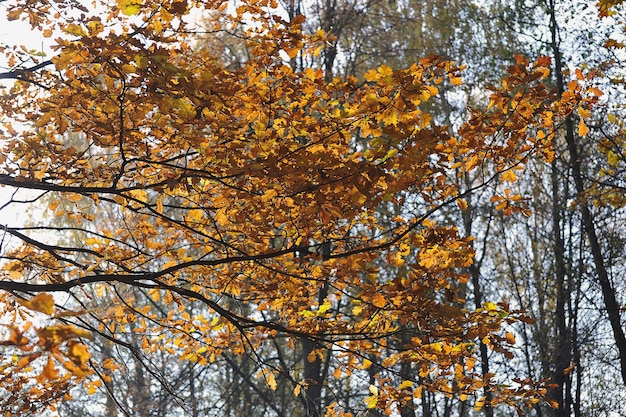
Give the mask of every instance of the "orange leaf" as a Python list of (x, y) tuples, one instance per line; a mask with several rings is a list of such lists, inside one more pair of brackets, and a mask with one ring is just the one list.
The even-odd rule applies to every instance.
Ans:
[(578, 127), (578, 132), (580, 136), (585, 136), (589, 133), (589, 129), (582, 118), (581, 117)]
[(450, 78), (450, 83), (453, 85), (457, 86), (462, 84), (462, 78), (458, 77), (454, 77)]
[(515, 344), (515, 337), (512, 333), (508, 332), (506, 332), (506, 341), (511, 344)]
[(502, 182), (507, 182), (505, 181), (511, 182), (515, 182), (517, 179), (517, 177), (515, 173), (512, 169), (509, 169), (502, 174), (501, 179)]
[(88, 362), (91, 356), (88, 350), (87, 346), (81, 343), (73, 343), (70, 348), (69, 352), (72, 358), (76, 362), (84, 365)]
[(36, 378), (38, 382), (43, 383), (57, 379), (60, 375), (60, 374), (53, 361), (51, 357), (49, 357), (46, 365), (40, 375)]
[(54, 308), (55, 304), (54, 299), (52, 295), (47, 293), (38, 294), (30, 300), (18, 300), (18, 302), (29, 309), (41, 312), (50, 315), (54, 313)]
[(385, 307), (386, 303), (386, 299), (385, 298), (382, 294), (377, 293), (373, 296), (372, 300), (372, 304), (377, 307), (380, 308), (381, 308)]

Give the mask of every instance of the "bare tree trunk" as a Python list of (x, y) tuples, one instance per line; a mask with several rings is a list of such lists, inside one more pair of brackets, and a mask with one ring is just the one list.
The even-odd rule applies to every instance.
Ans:
[(429, 391), (425, 391), (422, 395), (422, 416), (425, 417), (432, 417), (432, 412), (430, 404), (430, 393)]
[[(323, 362), (319, 355), (315, 354), (313, 358), (314, 351), (320, 347), (316, 341), (307, 338), (302, 340), (303, 356), (303, 376), (306, 383), (305, 396), (306, 417), (318, 417), (322, 416), (322, 389), (325, 377), (323, 370)], [(328, 287), (326, 283), (320, 289), (318, 297), (318, 304), (322, 305), (328, 295)]]
[[(581, 213), (586, 234), (589, 244), (608, 317), (619, 354), (622, 381), (626, 386), (626, 337), (621, 322), (620, 311), (613, 286), (609, 278), (602, 251), (597, 235), (595, 223), (588, 203), (585, 199), (585, 188), (581, 168), (581, 159), (575, 137), (574, 130), (574, 121), (571, 116), (566, 119), (566, 141), (569, 154), (573, 180), (579, 197), (578, 206)], [(554, 0), (550, 0), (550, 13), (551, 47), (555, 58), (554, 71), (559, 93), (564, 93), (564, 83), (562, 69), (563, 63), (559, 43), (558, 27), (556, 21)]]
[[(474, 301), (475, 308), (481, 308), (483, 301), (483, 295), (480, 277), (480, 262), (477, 260), (468, 268), (472, 278), (472, 282)], [(468, 196), (468, 208), (462, 214), (464, 225), (465, 233), (468, 237), (472, 235), (473, 221), (476, 209), (471, 202), (471, 196)], [(481, 341), (479, 345), (481, 360), (481, 371), (484, 378), (489, 372), (489, 367), (488, 347)], [(484, 393), (485, 401), (483, 409), (486, 417), (494, 417), (492, 404), (493, 400), (493, 396), (492, 392), (485, 388)], [(466, 183), (471, 186), (469, 179), (466, 178)], [(489, 234), (489, 226), (487, 232)]]
[[(416, 417), (415, 411), (415, 407), (412, 396), (405, 404), (403, 401), (400, 412), (401, 417)], [(412, 368), (411, 363), (407, 362), (402, 362), (401, 367), (400, 374), (403, 379), (407, 379), (411, 378), (412, 374)], [(401, 334), (402, 349), (405, 349), (408, 344), (410, 344), (411, 337), (407, 333), (405, 328)]]
[(319, 346), (315, 342), (305, 338), (302, 342), (303, 350), (303, 356), (304, 370), (303, 374), (305, 382), (307, 383), (305, 392), (306, 410), (306, 417), (321, 417), (322, 391), (322, 383), (321, 379), (322, 369), (322, 362), (317, 354), (312, 362), (308, 359)]
[(188, 374), (190, 391), (191, 413), (191, 417), (199, 417), (198, 402), (196, 388), (194, 368), (193, 363), (190, 362), (188, 365)]
[[(111, 381), (103, 380), (107, 393), (105, 407), (105, 417), (115, 417), (118, 415), (117, 410), (117, 405), (112, 393), (114, 392), (114, 385)], [(107, 340), (101, 340), (101, 349), (103, 357), (108, 358), (112, 356), (111, 351), (111, 343)]]
[(150, 405), (152, 404), (148, 382), (144, 370), (143, 363), (135, 356), (133, 356), (134, 368), (134, 376), (133, 381), (135, 385), (131, 390), (131, 396), (133, 403), (133, 415), (140, 417), (150, 417)]
[(555, 387), (551, 391), (551, 398), (558, 402), (558, 407), (555, 411), (555, 417), (567, 417), (570, 413), (570, 405), (567, 400), (567, 378), (565, 371), (571, 361), (570, 337), (565, 308), (568, 300), (568, 294), (566, 280), (565, 246), (562, 229), (563, 224), (561, 213), (562, 207), (559, 186), (558, 170), (555, 159), (552, 163), (551, 177), (552, 195), (552, 216), (553, 252), (555, 264), (556, 306), (555, 319), (556, 341), (553, 373), (552, 378)]

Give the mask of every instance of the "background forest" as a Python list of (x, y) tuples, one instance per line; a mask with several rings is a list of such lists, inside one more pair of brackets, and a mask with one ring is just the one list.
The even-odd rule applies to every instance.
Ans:
[[(12, 143), (2, 164), (1, 183), (9, 190), (21, 189), (29, 180), (43, 181), (25, 194), (15, 193), (1, 211), (30, 210), (29, 225), (12, 225), (3, 217), (4, 305), (3, 336), (0, 397), (2, 415), (57, 415), (67, 417), (271, 416), (314, 417), (325, 415), (428, 417), (512, 416), (561, 417), (614, 417), (626, 415), (626, 340), (622, 315), (626, 301), (624, 102), (623, 8), (588, 1), (352, 0), (293, 0), (276, 4), (285, 26), (300, 25), (302, 36), (320, 36), (322, 46), (313, 53), (283, 48), (285, 80), (298, 70), (309, 75), (312, 84), (296, 80), (289, 88), (316, 89), (331, 109), (330, 88), (343, 82), (366, 89), (385, 82), (380, 67), (396, 70), (410, 67), (421, 58), (435, 55), (465, 68), (445, 67), (450, 74), (420, 105), (441, 138), (469, 135), (468, 119), (492, 106), (493, 94), (525, 92), (536, 79), (513, 86), (511, 67), (549, 68), (542, 83), (556, 98), (568, 93), (574, 80), (602, 92), (590, 105), (573, 106), (555, 125), (551, 145), (516, 163), (511, 157), (505, 170), (486, 156), (469, 169), (450, 164), (440, 178), (463, 192), (431, 191), (447, 201), (424, 216), (433, 227), (433, 248), (458, 233), (459, 250), (474, 254), (473, 263), (459, 258), (448, 266), (459, 278), (446, 285), (433, 284), (416, 299), (402, 299), (403, 306), (434, 300), (423, 321), (398, 321), (389, 340), (381, 322), (360, 330), (364, 340), (326, 344), (333, 330), (288, 321), (291, 303), (298, 304), (303, 290), (287, 297), (288, 278), (256, 285), (258, 266), (282, 277), (302, 270), (341, 275), (343, 255), (360, 251), (358, 236), (379, 237), (377, 230), (402, 230), (398, 219), (421, 215), (431, 205), (429, 184), (406, 189), (370, 204), (367, 181), (344, 203), (342, 192), (335, 193), (337, 210), (320, 221), (336, 226), (344, 235), (322, 236), (293, 220), (298, 235), (289, 234), (288, 220), (272, 222), (274, 232), (244, 239), (222, 218), (236, 215), (219, 209), (217, 198), (205, 207), (189, 205), (205, 179), (181, 183), (178, 177), (158, 177), (160, 188), (130, 188), (119, 195), (98, 194), (97, 184), (68, 195), (50, 172), (32, 170), (24, 181), (12, 179), (33, 162), (19, 163), (28, 153)], [(359, 264), (363, 285), (306, 283), (314, 310), (293, 313), (311, 321), (327, 312), (356, 318), (370, 308), (386, 309), (388, 287), (399, 277), (409, 277), (423, 253), (419, 247), (398, 243), (398, 252), (365, 259)], [(250, 27), (266, 25), (252, 12), (236, 26), (225, 20), (225, 6), (195, 17), (185, 51), (208, 51), (215, 59), (207, 83), (229, 95), (228, 72), (242, 74), (261, 56), (248, 41)], [(197, 259), (213, 263), (210, 270), (192, 270), (229, 293), (208, 295), (195, 288), (202, 285), (184, 276), (153, 286), (115, 277), (105, 286), (64, 287), (67, 265), (103, 276), (111, 273), (90, 260), (103, 257), (122, 273), (168, 268)], [(35, 311), (35, 328), (51, 314), (65, 326), (38, 347), (53, 352), (55, 343), (64, 343), (73, 376), (60, 379), (54, 363), (19, 348), (28, 344), (28, 330), (11, 327), (23, 306)], [(3, 97), (24, 95), (22, 109), (37, 98), (19, 83), (35, 89), (65, 80), (63, 76), (26, 79), (20, 69), (41, 70), (44, 57), (31, 57), (5, 67)], [(105, 184), (108, 177), (102, 168), (118, 164), (103, 139), (97, 152), (83, 145), (86, 137), (80, 129), (61, 129), (59, 148), (90, 156), (75, 172), (93, 169)], [(223, 266), (181, 229), (208, 218), (216, 231), (193, 239), (222, 247), (227, 256), (259, 263), (254, 266)], [(422, 362), (402, 355), (416, 337), (432, 341), (431, 361), (454, 370), (434, 376)], [(146, 67), (156, 79), (181, 62), (158, 50)], [(168, 110), (200, 123), (211, 118), (209, 113), (172, 104)], [(137, 252), (119, 260), (107, 254), (107, 239), (123, 243)], [(179, 243), (162, 248), (141, 241), (143, 235), (171, 237)], [(438, 382), (466, 370), (485, 383)], [(254, 205), (279, 206), (275, 191), (261, 191)], [(216, 346), (184, 347), (201, 340), (203, 325), (209, 327)], [(360, 151), (369, 145), (364, 124), (349, 146)], [(269, 174), (267, 183), (280, 182), (291, 172), (306, 176), (315, 170), (293, 170)], [(42, 291), (65, 293), (52, 301), (35, 287), (10, 286), (17, 281), (42, 286)], [(323, 121), (335, 117), (308, 104), (298, 105)], [(186, 134), (187, 125), (170, 122), (169, 138)], [(476, 328), (495, 328), (471, 334), (470, 311), (492, 317), (475, 319)], [(313, 139), (294, 132), (294, 143), (312, 150)], [(431, 166), (446, 158), (444, 150), (422, 156)], [(240, 128), (243, 136), (264, 136), (252, 122)], [(45, 113), (12, 120), (17, 131)], [(339, 169), (314, 173), (340, 184)], [(0, 104), (4, 124), (19, 105)], [(94, 73), (90, 85), (107, 84), (108, 72)], [(277, 259), (258, 260), (255, 254), (272, 249)], [(453, 351), (467, 341), (472, 343), (471, 355)], [(163, 158), (162, 169), (171, 169), (181, 161)], [(145, 91), (163, 95), (164, 85), (156, 83)], [(237, 180), (231, 188), (243, 193), (249, 183)], [(258, 323), (265, 324), (264, 334), (246, 333)], [(19, 7), (5, 0), (0, 9), (12, 13)], [(239, 223), (254, 230), (256, 220), (242, 217)], [(141, 257), (151, 250), (165, 255), (146, 261)], [(237, 330), (244, 336), (227, 342), (225, 334)], [(442, 323), (450, 323), (456, 333), (448, 339)], [(268, 246), (262, 250), (240, 251), (264, 241)], [(224, 167), (221, 183), (237, 176)], [(41, 252), (18, 252), (20, 242)], [(381, 140), (392, 142), (396, 133), (385, 130)], [(397, 170), (398, 181), (411, 182), (410, 175)], [(518, 411), (503, 399), (507, 394), (521, 407)], [(88, 36), (70, 25), (65, 34)], [(137, 217), (131, 223), (122, 213), (129, 208)], [(379, 158), (380, 165), (397, 156), (389, 152)], [(151, 221), (164, 216), (175, 220), (170, 224)], [(285, 296), (281, 306), (262, 307)], [(361, 288), (371, 288), (371, 296), (357, 295)], [(331, 273), (324, 269), (327, 261), (336, 262)], [(19, 54), (3, 43), (1, 52)], [(168, 200), (154, 199), (164, 189)], [(3, 140), (13, 135), (4, 125)], [(13, 366), (26, 376), (18, 381)], [(339, 319), (327, 328), (345, 326)], [(54, 157), (41, 157), (54, 167)], [(378, 175), (373, 167), (364, 177)], [(45, 151), (23, 140), (39, 153)]]

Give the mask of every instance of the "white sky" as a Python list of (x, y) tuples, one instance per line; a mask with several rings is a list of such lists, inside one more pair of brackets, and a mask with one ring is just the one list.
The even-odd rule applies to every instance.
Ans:
[[(51, 53), (49, 46), (53, 40), (44, 38), (41, 34), (31, 29), (29, 25), (25, 22), (19, 21), (8, 21), (6, 18), (6, 10), (11, 0), (0, 2), (0, 46), (24, 45), (30, 49), (45, 52), (49, 54)], [(4, 226), (17, 226), (22, 225), (28, 220), (28, 214), (24, 209), (25, 205), (19, 204), (12, 204), (6, 207), (2, 208), (11, 198), (15, 190), (10, 187), (0, 187), (0, 228)], [(3, 55), (0, 54), (0, 72), (5, 72), (10, 69), (7, 65)], [(9, 86), (14, 82), (11, 80), (0, 80), (0, 86)], [(6, 139), (0, 138), (0, 146), (4, 148), (6, 144)], [(23, 199), (27, 194), (21, 191), (18, 198)], [(5, 249), (8, 242), (4, 241), (1, 251)], [(0, 238), (3, 235), (0, 229)], [(0, 118), (4, 115), (0, 114)]]

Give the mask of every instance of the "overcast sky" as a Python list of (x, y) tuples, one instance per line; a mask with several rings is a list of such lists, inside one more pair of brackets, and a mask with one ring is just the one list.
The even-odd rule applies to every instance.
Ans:
[[(18, 21), (8, 21), (6, 18), (6, 11), (8, 6), (13, 0), (0, 1), (0, 45), (10, 47), (14, 45), (24, 45), (30, 49), (50, 53), (49, 46), (52, 39), (44, 39), (38, 31), (33, 31), (26, 22)], [(0, 223), (0, 227), (7, 226), (16, 226), (21, 225), (27, 220), (27, 213), (23, 210), (24, 206), (13, 204), (6, 207), (2, 208), (11, 198), (15, 190), (9, 187), (0, 187)], [(3, 55), (0, 53), (0, 72), (4, 72), (10, 70)], [(4, 86), (8, 86), (12, 84), (12, 80), (0, 80), (0, 85)], [(0, 141), (3, 141), (2, 146), (6, 145), (6, 138), (0, 137)], [(6, 240), (2, 245), (6, 245)]]

